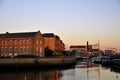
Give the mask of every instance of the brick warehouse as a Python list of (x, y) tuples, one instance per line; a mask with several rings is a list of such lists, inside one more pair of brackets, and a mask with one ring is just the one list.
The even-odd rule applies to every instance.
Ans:
[(43, 55), (44, 57), (44, 44), (43, 37), (40, 31), (36, 32), (31, 32), (15, 33), (11, 33), (7, 32), (4, 34), (0, 34), (0, 56), (12, 56), (10, 57), (17, 55), (31, 55), (29, 54), (34, 55), (32, 54), (37, 55), (42, 57)]
[(48, 47), (53, 51), (54, 51), (55, 54), (59, 55), (61, 51), (64, 51), (65, 50), (65, 46), (63, 42), (58, 35), (56, 35), (53, 33), (45, 33), (43, 34), (44, 40), (44, 48)]

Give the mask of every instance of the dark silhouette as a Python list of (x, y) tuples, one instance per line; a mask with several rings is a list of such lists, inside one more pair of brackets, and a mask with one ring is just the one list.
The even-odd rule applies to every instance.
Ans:
[(45, 57), (49, 57), (52, 56), (53, 52), (50, 48), (49, 50), (49, 47), (46, 47), (45, 50)]

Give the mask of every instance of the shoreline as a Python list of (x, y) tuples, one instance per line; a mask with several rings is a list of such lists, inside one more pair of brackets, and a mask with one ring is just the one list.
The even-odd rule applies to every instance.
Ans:
[(5, 58), (7, 59), (0, 58), (0, 69), (10, 69), (14, 68), (12, 69), (17, 68), (27, 68), (25, 69), (32, 68), (55, 68), (53, 67), (57, 68), (58, 66), (58, 68), (63, 67), (68, 67), (74, 64), (76, 64), (76, 60), (75, 57), (57, 57), (55, 58)]

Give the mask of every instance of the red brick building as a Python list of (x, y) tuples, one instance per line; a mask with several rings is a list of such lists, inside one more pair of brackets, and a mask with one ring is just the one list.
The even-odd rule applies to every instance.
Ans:
[(44, 40), (44, 48), (48, 47), (53, 51), (54, 51), (55, 54), (59, 54), (60, 52), (65, 50), (65, 45), (64, 44), (58, 35), (54, 35), (53, 33), (45, 33), (43, 34)]
[(55, 37), (56, 42), (55, 40), (56, 50), (57, 52), (62, 51), (63, 51), (65, 50), (65, 46), (63, 42), (57, 34)]
[(27, 54), (31, 55), (29, 54), (33, 55), (44, 56), (44, 44), (43, 37), (40, 31), (36, 32), (29, 32), (15, 33), (11, 33), (7, 32), (4, 34), (0, 34), (0, 56), (8, 56), (23, 55), (29, 55)]

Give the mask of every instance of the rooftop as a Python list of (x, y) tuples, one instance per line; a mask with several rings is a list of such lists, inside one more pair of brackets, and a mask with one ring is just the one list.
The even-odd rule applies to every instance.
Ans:
[(70, 48), (86, 48), (86, 46), (84, 45), (78, 45), (74, 46), (70, 46)]
[(45, 33), (41, 35), (43, 35), (43, 37), (52, 37), (56, 36), (52, 33)]
[(11, 33), (7, 32), (4, 34), (0, 34), (0, 38), (15, 38), (28, 37), (33, 37), (39, 32), (41, 32), (39, 31), (37, 32), (25, 32), (15, 33)]

